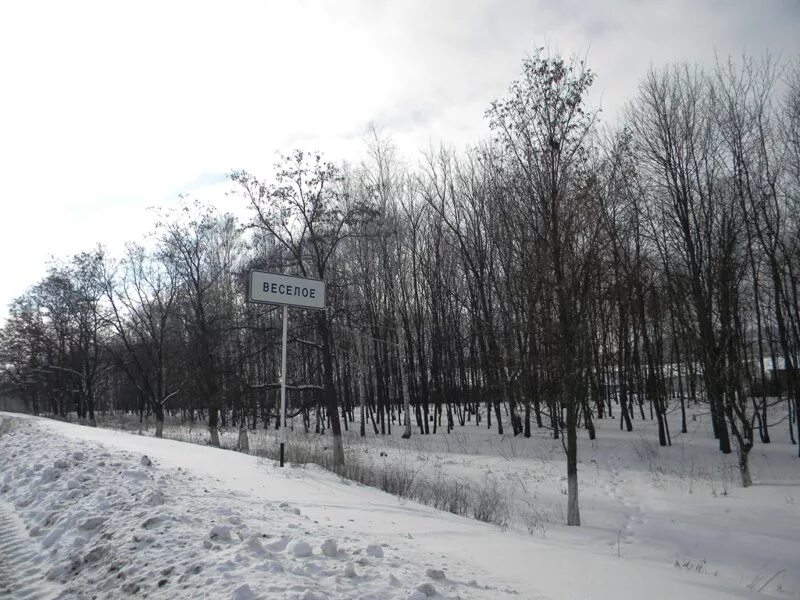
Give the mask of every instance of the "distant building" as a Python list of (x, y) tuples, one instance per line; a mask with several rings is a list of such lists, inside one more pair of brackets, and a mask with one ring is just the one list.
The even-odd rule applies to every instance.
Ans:
[[(776, 388), (778, 387), (782, 390), (786, 390), (788, 386), (791, 372), (791, 366), (787, 364), (784, 357), (775, 357), (775, 359), (769, 358), (764, 358), (764, 368), (767, 379), (770, 384)], [(797, 356), (794, 360), (795, 369), (797, 369)]]

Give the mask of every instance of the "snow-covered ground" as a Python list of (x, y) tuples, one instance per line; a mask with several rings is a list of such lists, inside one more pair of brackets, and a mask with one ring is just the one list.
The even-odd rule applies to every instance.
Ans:
[(317, 467), (279, 469), (269, 461), (230, 451), (115, 431), (0, 413), (0, 597), (5, 587), (13, 597), (110, 598), (124, 597), (217, 598), (671, 598), (800, 598), (800, 463), (787, 444), (757, 445), (753, 458), (754, 487), (744, 490), (737, 486), (735, 470), (724, 464), (699, 421), (670, 448), (661, 449), (648, 442), (653, 432), (620, 433), (615, 421), (599, 422), (597, 442), (582, 441), (580, 470), (583, 528), (564, 528), (560, 514), (565, 501), (564, 463), (560, 447), (543, 436), (528, 440), (505, 437), (471, 426), (450, 435), (348, 439), (349, 455), (368, 461), (405, 461), (421, 477), (492, 482), (507, 500), (507, 530), (443, 512), (344, 480)]

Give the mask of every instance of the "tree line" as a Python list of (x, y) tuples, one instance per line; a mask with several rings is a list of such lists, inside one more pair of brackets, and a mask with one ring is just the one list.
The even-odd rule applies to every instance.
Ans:
[(460, 151), (445, 147), (429, 150), (412, 166), (398, 156), (390, 141), (373, 131), (363, 163), (335, 165), (318, 154), (296, 151), (282, 158), (268, 181), (243, 171), (230, 174), (231, 193), (247, 201), (250, 216), (242, 221), (207, 204), (185, 201), (180, 210), (163, 211), (151, 237), (112, 259), (101, 247), (51, 264), (45, 277), (12, 303), (0, 336), (0, 383), (4, 394), (19, 397), (30, 411), (94, 422), (97, 411), (133, 411), (155, 419), (160, 437), (166, 413), (208, 423), (211, 444), (219, 444), (218, 427), (279, 427), (281, 309), (246, 302), (248, 271), (258, 269), (326, 280), (328, 305), (325, 311), (291, 311), (287, 386), (291, 411), (307, 431), (331, 434), (336, 461), (343, 463), (342, 428), (383, 435), (401, 427), (404, 437), (447, 432), (469, 423), (528, 438), (536, 427), (561, 440), (568, 458), (568, 524), (578, 525), (577, 436), (595, 437), (595, 420), (613, 418), (628, 432), (637, 420), (656, 420), (660, 445), (670, 445), (675, 427), (686, 433), (688, 404), (706, 406), (721, 453), (736, 452), (743, 486), (751, 485), (748, 458), (755, 442), (769, 443), (777, 425), (796, 444), (800, 396), (800, 63), (769, 57), (719, 60), (710, 68), (682, 63), (649, 70), (615, 124), (604, 124), (586, 100), (596, 76), (581, 57), (566, 58), (538, 50), (523, 61), (521, 75), (485, 112), (490, 132), (484, 142)]

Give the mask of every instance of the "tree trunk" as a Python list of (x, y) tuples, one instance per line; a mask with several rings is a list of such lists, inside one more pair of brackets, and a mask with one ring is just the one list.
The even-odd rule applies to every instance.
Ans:
[(219, 410), (215, 407), (211, 407), (209, 410), (209, 423), (208, 427), (210, 435), (210, 444), (215, 447), (220, 447), (220, 443), (218, 427), (219, 415)]
[(155, 413), (156, 419), (156, 424), (155, 437), (159, 438), (163, 438), (163, 434), (164, 416), (163, 409), (160, 407), (156, 407)]
[(575, 399), (569, 399), (567, 409), (567, 467), (568, 489), (568, 505), (567, 526), (580, 526), (580, 519), (578, 491), (577, 450), (577, 417), (576, 412)]
[(752, 446), (745, 440), (744, 442), (739, 444), (738, 453), (738, 463), (742, 486), (746, 488), (752, 486), (752, 480), (749, 467), (749, 452)]
[(237, 446), (237, 448), (240, 452), (249, 453), (249, 441), (246, 423), (243, 420), (240, 425)]
[(345, 461), (342, 442), (341, 425), (339, 415), (334, 378), (332, 351), (332, 337), (325, 312), (319, 311), (317, 321), (319, 332), (323, 342), (322, 347), (323, 366), (325, 386), (325, 399), (326, 409), (330, 422), (335, 466), (343, 466)]

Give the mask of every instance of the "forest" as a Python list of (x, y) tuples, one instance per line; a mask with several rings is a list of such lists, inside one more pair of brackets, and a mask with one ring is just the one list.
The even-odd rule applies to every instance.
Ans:
[[(560, 440), (567, 457), (568, 525), (579, 525), (577, 436), (594, 439), (596, 420), (616, 419), (621, 430), (632, 432), (639, 421), (656, 421), (659, 445), (670, 446), (674, 432), (686, 432), (689, 407), (702, 406), (710, 417), (720, 453), (735, 454), (743, 487), (752, 484), (748, 460), (753, 447), (779, 436), (797, 445), (800, 429), (800, 60), (772, 56), (720, 58), (711, 66), (682, 63), (650, 68), (615, 123), (607, 123), (588, 100), (596, 75), (582, 56), (564, 57), (540, 48), (522, 61), (520, 75), (486, 111), (487, 137), (468, 148), (437, 147), (405, 158), (377, 128), (371, 130), (361, 163), (341, 163), (312, 151), (296, 150), (281, 156), (268, 178), (240, 170), (229, 174), (230, 192), (226, 199), (181, 199), (175, 208), (159, 210), (157, 226), (146, 239), (128, 242), (124, 255), (114, 257), (101, 247), (51, 261), (46, 276), (13, 302), (0, 333), (0, 394), (20, 400), (28, 412), (94, 424), (98, 414), (131, 413), (156, 422), (159, 437), (166, 416), (206, 424), (209, 444), (219, 445), (219, 429), (280, 428), (281, 308), (247, 302), (247, 282), (252, 269), (325, 280), (328, 306), (324, 311), (289, 310), (287, 391), (290, 413), (308, 431), (330, 436), (335, 461), (343, 464), (342, 430), (378, 435), (445, 435), (468, 425), (528, 438), (535, 427)], [(236, 201), (249, 207), (245, 219), (226, 209)]]

